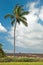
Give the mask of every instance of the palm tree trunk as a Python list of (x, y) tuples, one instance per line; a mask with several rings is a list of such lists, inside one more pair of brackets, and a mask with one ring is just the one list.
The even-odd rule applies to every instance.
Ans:
[(16, 26), (16, 22), (15, 20), (14, 31), (14, 57), (15, 55), (15, 36)]

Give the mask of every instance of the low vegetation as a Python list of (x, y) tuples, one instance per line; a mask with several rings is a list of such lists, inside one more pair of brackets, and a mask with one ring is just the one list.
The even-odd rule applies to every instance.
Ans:
[(5, 58), (0, 58), (0, 62), (42, 62), (43, 60), (43, 58), (34, 58), (22, 57), (3, 57)]

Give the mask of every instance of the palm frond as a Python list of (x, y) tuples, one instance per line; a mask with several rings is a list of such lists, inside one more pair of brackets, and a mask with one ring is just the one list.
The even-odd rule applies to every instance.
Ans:
[(13, 19), (11, 23), (12, 27), (14, 25), (15, 19)]
[(21, 16), (26, 15), (30, 14), (29, 13), (27, 10), (26, 12), (22, 12)]
[(21, 16), (21, 18), (23, 18), (26, 22), (27, 19), (25, 17)]
[(14, 11), (13, 9), (14, 14), (17, 14), (19, 5), (17, 4), (14, 9)]
[(24, 9), (23, 8), (22, 6), (16, 5), (15, 9), (13, 10), (14, 12), (14, 14), (16, 14), (20, 15)]
[(20, 20), (18, 18), (17, 20), (18, 24), (20, 24)]
[(24, 10), (22, 6), (19, 6), (17, 12), (18, 10), (18, 15), (20, 15)]
[(27, 20), (25, 20), (21, 17), (19, 18), (22, 23), (26, 26), (28, 26), (28, 23), (25, 21)]
[(9, 18), (7, 17), (14, 18), (14, 16), (10, 14), (8, 14), (3, 17), (5, 18)]
[(13, 9), (16, 10), (19, 5), (20, 4), (16, 4), (15, 8)]

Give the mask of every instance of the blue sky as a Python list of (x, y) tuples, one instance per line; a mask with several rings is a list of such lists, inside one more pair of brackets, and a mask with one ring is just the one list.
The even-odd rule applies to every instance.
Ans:
[(13, 44), (13, 39), (14, 41), (13, 36), (14, 36), (13, 33), (14, 33), (13, 28), (15, 27), (12, 27), (10, 23), (11, 23), (11, 22), (10, 18), (9, 18), (5, 20), (4, 17), (7, 13), (11, 13), (12, 14), (13, 13), (13, 9), (17, 3), (20, 5), (24, 5), (24, 9), (29, 11), (31, 13), (29, 15), (25, 16), (27, 19), (28, 25), (27, 29), (21, 22), (21, 25), (18, 25), (17, 23), (16, 34), (16, 52), (20, 53), (18, 52), (25, 53), (43, 53), (43, 0), (18, 0), (20, 1), (16, 0), (3, 0), (5, 1), (1, 0), (0, 3), (0, 43), (4, 44), (3, 45), (3, 48), (5, 52), (13, 52), (14, 47)]

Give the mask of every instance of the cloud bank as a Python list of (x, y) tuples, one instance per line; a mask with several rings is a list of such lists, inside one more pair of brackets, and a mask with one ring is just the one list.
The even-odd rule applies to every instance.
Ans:
[[(35, 49), (33, 50), (37, 52), (36, 53), (40, 52), (38, 53), (43, 53), (43, 26), (42, 25), (38, 23), (39, 19), (43, 21), (43, 6), (39, 7), (41, 8), (34, 7), (39, 3), (35, 2), (33, 2), (28, 5), (30, 14), (29, 14), (26, 16), (25, 16), (27, 19), (28, 27), (26, 27), (21, 23), (19, 26), (17, 23), (16, 34), (16, 46), (24, 48)], [(7, 33), (9, 34), (7, 38), (7, 39), (13, 46), (14, 42), (14, 27), (11, 27), (11, 30)], [(40, 22), (41, 22), (41, 21), (40, 20)]]

